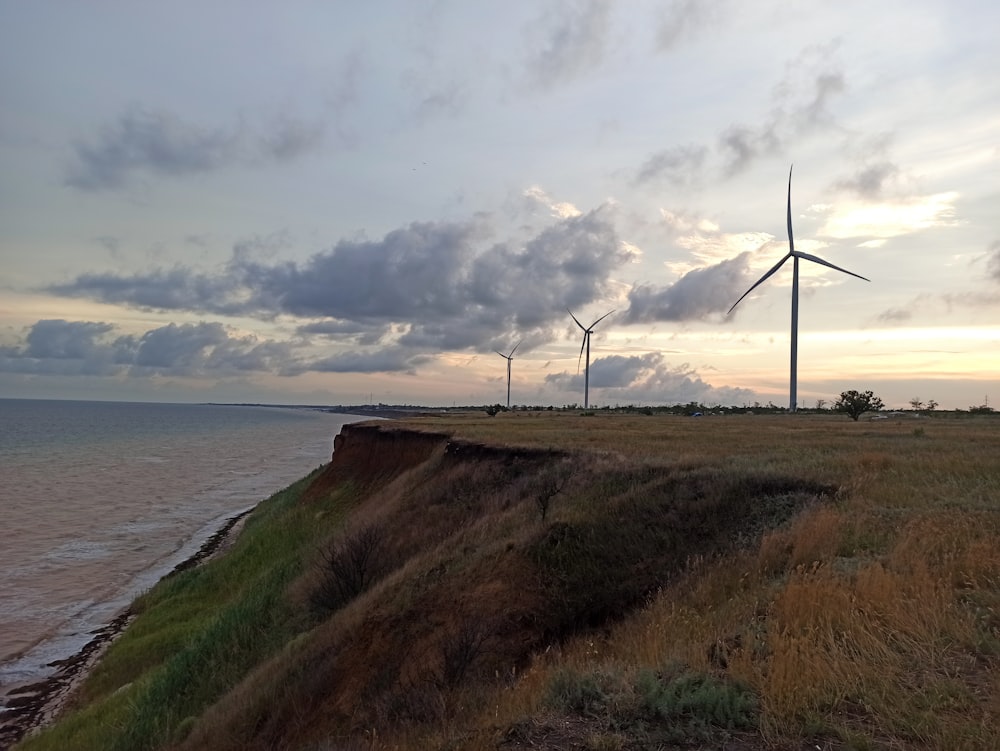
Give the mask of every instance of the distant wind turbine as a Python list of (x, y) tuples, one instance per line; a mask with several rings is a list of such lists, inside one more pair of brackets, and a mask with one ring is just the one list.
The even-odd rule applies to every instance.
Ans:
[(511, 365), (513, 354), (522, 342), (520, 340), (512, 349), (509, 354), (505, 354), (497, 350), (494, 350), (496, 353), (507, 360), (507, 408), (510, 409), (510, 393), (511, 371)]
[(610, 311), (596, 320), (588, 327), (584, 327), (568, 308), (567, 310), (572, 318), (584, 333), (580, 355), (578, 359), (578, 373), (579, 371), (579, 362), (584, 353), (584, 349), (586, 349), (585, 388), (585, 395), (584, 408), (589, 408), (589, 372), (590, 350), (590, 338), (594, 328), (599, 322), (615, 311)]
[(791, 207), (791, 186), (792, 168), (790, 168), (788, 186), (787, 217), (787, 227), (789, 243), (789, 251), (782, 259), (747, 290), (728, 311), (728, 316), (742, 300), (767, 279), (778, 271), (789, 258), (793, 258), (793, 273), (791, 315), (790, 395), (789, 400), (789, 410), (795, 412), (797, 405), (797, 351), (799, 258), (808, 260), (869, 282), (870, 280), (860, 275), (837, 266), (816, 256), (795, 250), (793, 237)]

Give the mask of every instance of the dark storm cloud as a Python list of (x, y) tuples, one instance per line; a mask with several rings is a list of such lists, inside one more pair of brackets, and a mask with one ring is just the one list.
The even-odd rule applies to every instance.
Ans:
[(639, 169), (634, 181), (636, 185), (657, 180), (662, 180), (671, 184), (676, 187), (683, 187), (696, 183), (700, 174), (707, 152), (707, 147), (692, 144), (663, 150), (651, 156)]
[(542, 39), (528, 63), (529, 76), (539, 85), (545, 87), (573, 80), (602, 63), (607, 50), (611, 5), (611, 0), (565, 0), (542, 17), (539, 22)]
[(475, 347), (488, 350), (496, 337), (519, 334), (541, 336), (558, 320), (563, 320), (565, 307), (582, 307), (604, 295), (611, 272), (632, 257), (616, 234), (610, 207), (602, 207), (587, 214), (558, 221), (522, 244), (488, 242), (492, 229), (483, 221), (464, 223), (415, 223), (387, 234), (380, 241), (345, 240), (301, 263), (256, 262), (246, 253), (235, 253), (223, 273), (205, 274), (182, 268), (126, 276), (89, 274), (49, 290), (59, 294), (154, 309), (254, 316), (265, 319), (284, 314), (305, 318), (355, 322), (359, 330), (382, 331), (394, 323), (406, 328), (401, 343), (413, 347), (444, 349)]
[[(694, 402), (709, 405), (741, 405), (753, 400), (754, 392), (744, 389), (729, 387), (715, 387), (703, 381), (699, 375), (686, 364), (674, 367), (664, 362), (661, 353), (653, 353), (628, 357), (615, 355), (596, 359), (591, 362), (590, 387), (599, 391), (596, 395), (592, 392), (591, 401), (597, 398), (604, 402), (662, 404), (683, 404)], [(545, 376), (546, 384), (562, 391), (583, 391), (584, 375), (565, 372)]]
[(124, 187), (138, 174), (175, 177), (212, 171), (235, 163), (252, 164), (269, 161), (285, 161), (317, 148), (323, 138), (323, 127), (317, 124), (307, 124), (288, 118), (279, 119), (261, 134), (253, 135), (242, 129), (206, 128), (185, 122), (169, 112), (132, 107), (102, 129), (95, 139), (77, 141), (73, 146), (74, 159), (66, 179), (68, 186), (87, 191), (111, 190)]
[(751, 253), (745, 251), (734, 258), (725, 260), (717, 264), (692, 270), (667, 287), (655, 287), (650, 285), (634, 286), (629, 293), (629, 307), (624, 316), (625, 323), (646, 323), (658, 321), (680, 321), (703, 320), (716, 313), (724, 314), (752, 281), (749, 272), (748, 261)]

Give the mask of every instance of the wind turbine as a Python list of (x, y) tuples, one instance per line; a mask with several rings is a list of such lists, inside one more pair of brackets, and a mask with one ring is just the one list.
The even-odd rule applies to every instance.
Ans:
[(790, 395), (789, 400), (789, 411), (795, 412), (797, 404), (797, 352), (799, 259), (805, 259), (861, 279), (865, 281), (871, 281), (864, 277), (837, 266), (816, 256), (795, 250), (793, 237), (791, 207), (791, 186), (792, 168), (790, 168), (788, 186), (787, 217), (787, 227), (789, 243), (789, 252), (745, 292), (728, 311), (728, 316), (742, 300), (767, 279), (778, 271), (789, 258), (793, 258), (793, 273), (791, 315)]
[(578, 358), (578, 373), (579, 371), (579, 362), (586, 348), (585, 390), (585, 397), (584, 408), (589, 408), (589, 372), (590, 350), (590, 338), (594, 328), (599, 322), (615, 311), (610, 311), (596, 320), (588, 327), (584, 327), (568, 308), (567, 310), (572, 318), (584, 333), (580, 355)]
[(510, 405), (510, 393), (511, 371), (511, 363), (514, 352), (524, 340), (520, 340), (512, 349), (509, 354), (505, 354), (497, 350), (494, 350), (496, 353), (507, 360), (507, 408), (509, 411)]

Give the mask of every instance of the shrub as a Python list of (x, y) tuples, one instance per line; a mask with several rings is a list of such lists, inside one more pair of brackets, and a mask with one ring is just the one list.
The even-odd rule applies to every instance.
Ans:
[(686, 724), (696, 729), (712, 726), (730, 730), (755, 728), (756, 724), (757, 703), (753, 694), (746, 688), (711, 676), (685, 672), (665, 680), (652, 671), (644, 670), (638, 675), (637, 686), (641, 708), (650, 718)]
[(548, 688), (546, 704), (553, 708), (583, 716), (598, 716), (603, 712), (608, 698), (596, 676), (592, 674), (585, 675), (569, 669), (563, 669), (556, 672)]
[(442, 639), (440, 643), (441, 665), (439, 682), (445, 687), (454, 688), (463, 682), (477, 659), (487, 648), (493, 630), (489, 624), (481, 620), (467, 619), (460, 624), (459, 628)]
[(310, 602), (317, 611), (330, 612), (339, 608), (357, 596), (375, 581), (386, 573), (389, 567), (386, 558), (385, 532), (378, 525), (367, 525), (335, 541), (322, 551), (318, 564), (319, 582), (310, 596)]
[(856, 390), (850, 390), (841, 393), (834, 406), (834, 410), (845, 413), (855, 421), (865, 412), (881, 410), (884, 406), (882, 400), (874, 395), (871, 390), (860, 392)]

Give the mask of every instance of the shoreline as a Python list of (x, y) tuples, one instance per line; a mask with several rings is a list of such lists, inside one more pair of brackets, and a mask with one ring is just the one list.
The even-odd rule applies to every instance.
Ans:
[[(5, 751), (32, 733), (52, 723), (67, 706), (72, 695), (117, 637), (122, 634), (135, 617), (130, 604), (104, 626), (90, 632), (93, 638), (71, 656), (48, 663), (48, 667), (56, 668), (53, 673), (40, 681), (17, 687), (7, 692), (7, 706), (0, 714), (0, 751)], [(235, 541), (247, 517), (255, 509), (256, 505), (226, 519), (220, 528), (206, 539), (197, 551), (182, 561), (157, 581), (162, 581), (181, 572), (198, 566), (225, 552)]]

